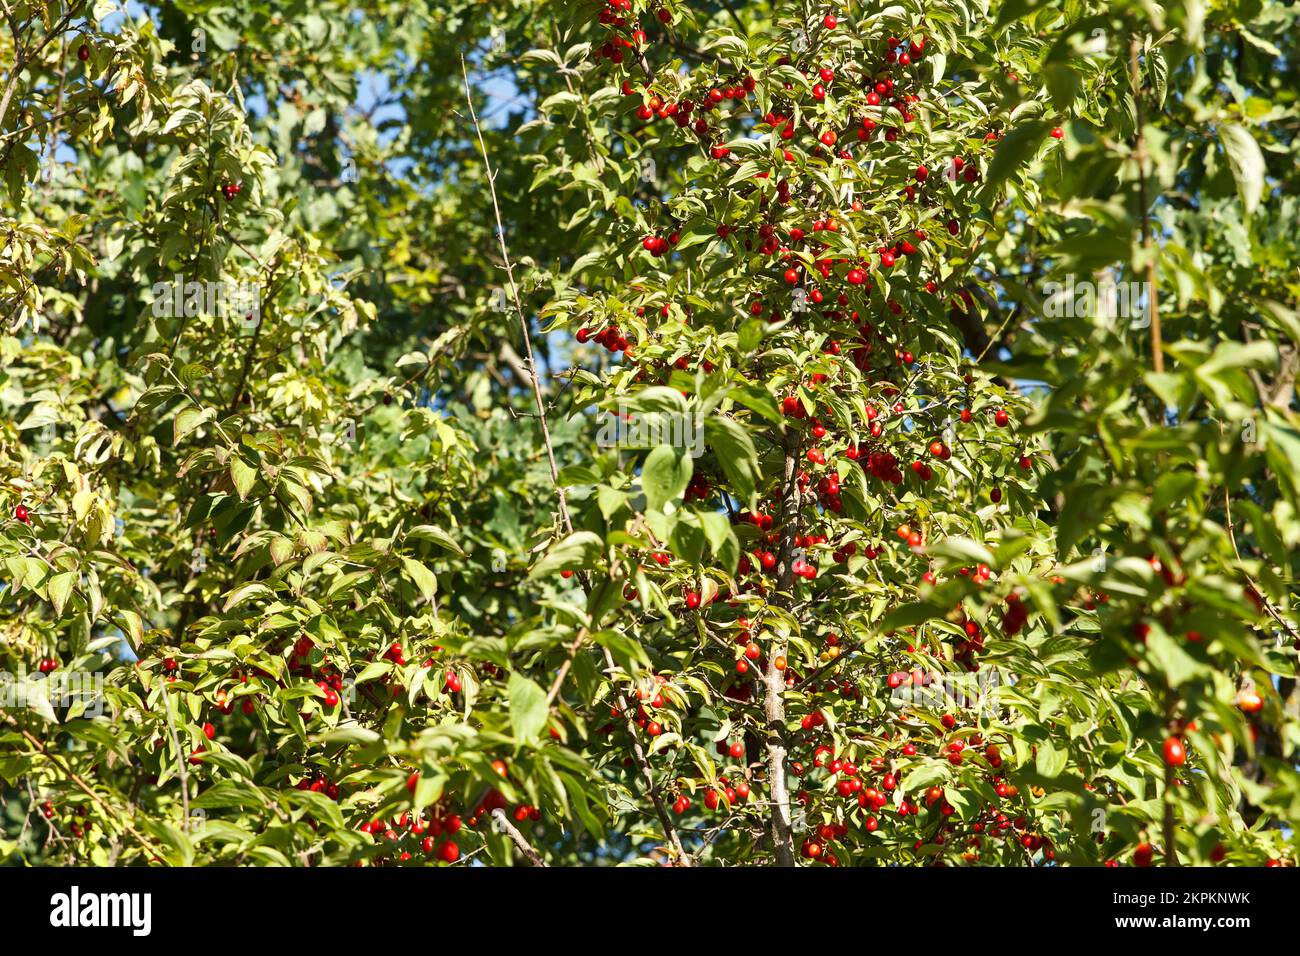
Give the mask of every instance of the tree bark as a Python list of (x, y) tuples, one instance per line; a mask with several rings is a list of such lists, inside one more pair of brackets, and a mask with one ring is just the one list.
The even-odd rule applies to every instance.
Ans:
[[(764, 678), (765, 690), (764, 712), (767, 731), (767, 762), (769, 793), (769, 833), (777, 866), (792, 867), (796, 865), (791, 825), (790, 802), (785, 763), (788, 750), (785, 727), (785, 708), (784, 704), (785, 674), (776, 668), (776, 659), (786, 655), (787, 641), (780, 636), (768, 652)], [(788, 610), (793, 604), (793, 565), (796, 558), (794, 543), (799, 515), (798, 463), (799, 435), (794, 429), (787, 429), (783, 441), (785, 451), (781, 503), (781, 536), (778, 563), (778, 592), (775, 602)]]

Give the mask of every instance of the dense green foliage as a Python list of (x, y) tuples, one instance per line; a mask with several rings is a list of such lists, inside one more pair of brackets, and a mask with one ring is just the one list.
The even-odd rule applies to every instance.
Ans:
[(1297, 573), (1300, 515), (1296, 11), (1278, 2), (685, 2), (578, 0), (133, 4), (0, 2), (0, 231), (0, 801), (0, 857), (15, 862), (307, 865), (517, 863), (1099, 865), (1296, 863), (1300, 810)]

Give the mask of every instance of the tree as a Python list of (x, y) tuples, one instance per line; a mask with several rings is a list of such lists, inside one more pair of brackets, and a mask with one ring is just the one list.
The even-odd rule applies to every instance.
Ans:
[(448, 4), (317, 4), (296, 18), (196, 0), (151, 11), (7, 2), (0, 126), (5, 180), (0, 560), (4, 569), (0, 775), (9, 812), (0, 850), (13, 859), (98, 863), (385, 864), (959, 865), (1294, 864), (1299, 796), (1294, 588), (1300, 453), (1294, 390), (1300, 334), (1294, 306), (1294, 23), (1281, 5), (714, 3)]

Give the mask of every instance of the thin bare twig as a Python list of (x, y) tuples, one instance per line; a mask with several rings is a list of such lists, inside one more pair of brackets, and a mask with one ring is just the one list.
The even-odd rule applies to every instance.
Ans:
[[(473, 102), (465, 59), (462, 54), (461, 63), (466, 100), (481, 152), (496, 222), (499, 245), (513, 303), (519, 322), (525, 348), (525, 366), (529, 376), (554, 489), (557, 494), (560, 520), (567, 534), (573, 534), (573, 526), (564, 490), (559, 481), (557, 465), (546, 416), (546, 409), (537, 369), (528, 321), (520, 299), (506, 240), (505, 230), (495, 187), (495, 178), (480, 124)], [(680, 865), (690, 867), (692, 863), (671, 820), (647, 758), (637, 736), (630, 709), (622, 692), (617, 691), (617, 700), (620, 711), (626, 718), (635, 759), (646, 781), (649, 793), (665, 835)], [(618, 670), (608, 648), (602, 647), (607, 668), (612, 672)]]

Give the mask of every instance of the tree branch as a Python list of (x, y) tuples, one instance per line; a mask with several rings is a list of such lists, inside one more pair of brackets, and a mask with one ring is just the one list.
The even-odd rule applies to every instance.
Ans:
[[(764, 678), (765, 689), (764, 712), (767, 729), (767, 765), (770, 796), (769, 829), (777, 866), (792, 867), (796, 865), (790, 819), (790, 800), (786, 777), (785, 761), (788, 748), (785, 731), (785, 673), (776, 667), (776, 659), (786, 655), (787, 640), (779, 636), (773, 647), (769, 648)], [(783, 438), (785, 455), (783, 476), (780, 551), (778, 562), (778, 604), (788, 609), (793, 599), (793, 565), (795, 558), (794, 542), (799, 514), (800, 495), (797, 483), (799, 435), (793, 428), (788, 428)]]
[(546, 868), (548, 865), (527, 841), (520, 831), (510, 822), (503, 809), (497, 808), (492, 811), (492, 817), (498, 826), (512, 841), (533, 867)]

